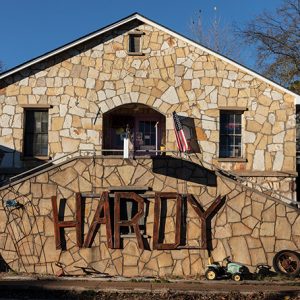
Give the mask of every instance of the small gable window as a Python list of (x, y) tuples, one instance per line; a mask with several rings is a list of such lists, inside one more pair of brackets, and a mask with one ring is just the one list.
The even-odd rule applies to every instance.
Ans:
[(129, 41), (128, 50), (129, 54), (141, 54), (141, 39), (142, 33), (138, 32), (139, 33), (130, 33), (129, 36)]

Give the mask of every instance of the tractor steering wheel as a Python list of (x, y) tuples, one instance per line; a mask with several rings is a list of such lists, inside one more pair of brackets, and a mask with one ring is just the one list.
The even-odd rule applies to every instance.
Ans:
[(222, 262), (222, 266), (225, 267), (227, 267), (227, 265), (230, 261), (231, 263), (230, 256), (228, 256), (224, 258)]

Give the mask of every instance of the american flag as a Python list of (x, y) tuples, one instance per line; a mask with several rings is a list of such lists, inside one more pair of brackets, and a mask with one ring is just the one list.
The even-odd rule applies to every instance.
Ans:
[(184, 152), (189, 151), (190, 149), (190, 147), (186, 139), (182, 124), (181, 123), (177, 114), (175, 113), (177, 112), (173, 112), (173, 117), (175, 134), (179, 151)]

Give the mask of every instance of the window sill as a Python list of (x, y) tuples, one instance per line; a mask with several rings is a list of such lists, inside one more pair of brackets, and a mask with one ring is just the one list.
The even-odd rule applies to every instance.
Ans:
[(226, 158), (218, 158), (218, 161), (221, 162), (245, 162), (246, 164), (247, 160), (247, 159), (244, 158), (234, 157), (230, 157)]
[(41, 156), (27, 157), (23, 156), (22, 159), (23, 160), (27, 161), (32, 160), (38, 160), (36, 161), (45, 160), (43, 161), (51, 160), (51, 157), (49, 156)]
[(129, 52), (128, 50), (127, 54), (130, 56), (144, 56), (145, 54), (141, 52)]

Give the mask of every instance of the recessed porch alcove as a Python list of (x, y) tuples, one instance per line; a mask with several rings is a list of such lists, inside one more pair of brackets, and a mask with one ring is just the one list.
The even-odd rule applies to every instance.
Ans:
[[(140, 155), (150, 153), (155, 150), (159, 150), (161, 146), (165, 144), (166, 134), (166, 119), (164, 115), (146, 105), (135, 103), (122, 105), (108, 112), (103, 115), (103, 149), (108, 150), (123, 150), (123, 141), (127, 130), (129, 129), (135, 153)], [(121, 154), (121, 152), (115, 151), (111, 153), (107, 152), (109, 154)]]

